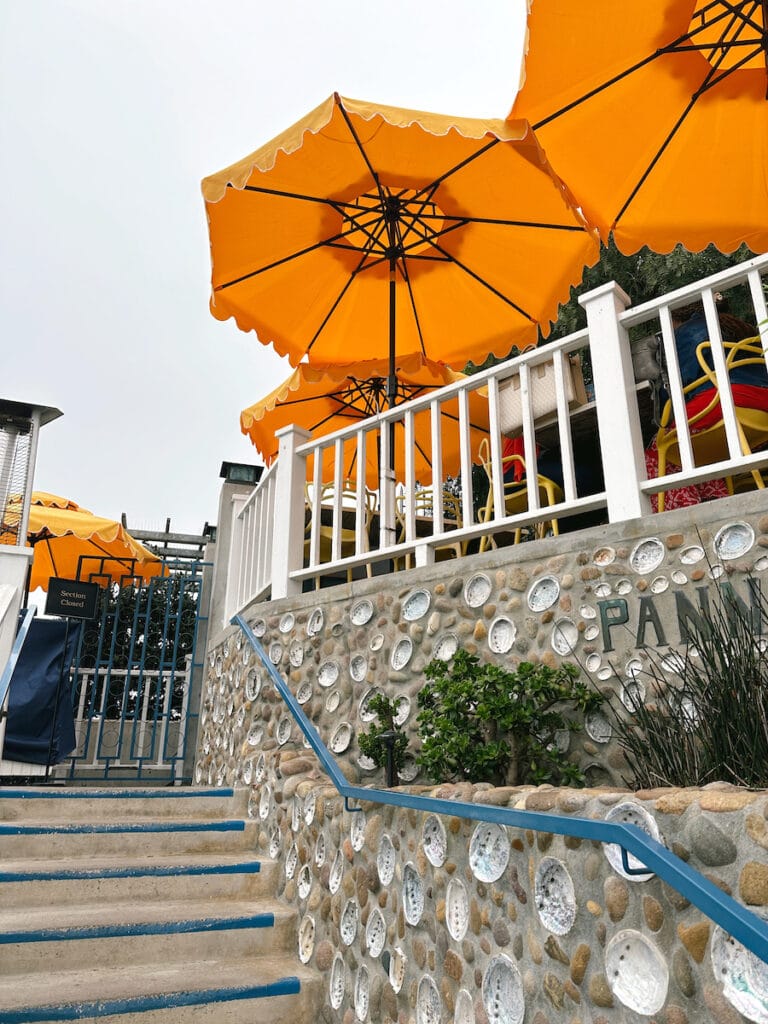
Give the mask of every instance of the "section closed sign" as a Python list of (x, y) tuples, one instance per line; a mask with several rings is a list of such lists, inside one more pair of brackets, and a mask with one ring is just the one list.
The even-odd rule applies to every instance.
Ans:
[(45, 614), (62, 616), (81, 619), (91, 619), (95, 617), (100, 588), (98, 584), (51, 577), (49, 581), (45, 610)]

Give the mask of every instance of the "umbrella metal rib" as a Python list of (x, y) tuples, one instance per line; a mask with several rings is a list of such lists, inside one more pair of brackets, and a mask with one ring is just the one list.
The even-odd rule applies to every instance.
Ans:
[[(542, 128), (662, 56), (675, 53), (696, 52), (702, 54), (711, 66), (704, 79), (660, 145), (614, 218), (617, 225), (672, 142), (700, 97), (762, 53), (767, 73), (768, 69), (768, 0), (712, 0), (693, 14), (700, 24), (594, 88), (533, 124), (534, 131)], [(717, 37), (696, 41), (703, 34), (709, 34), (714, 26), (719, 26)], [(751, 48), (732, 63), (732, 50)], [(743, 33), (754, 29), (756, 37), (740, 38)], [(758, 11), (762, 12), (762, 25), (752, 17)], [(768, 81), (765, 88), (768, 101)]]

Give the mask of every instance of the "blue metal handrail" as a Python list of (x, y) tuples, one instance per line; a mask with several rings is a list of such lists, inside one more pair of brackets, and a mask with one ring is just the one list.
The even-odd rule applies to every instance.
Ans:
[(0, 708), (2, 708), (8, 692), (12, 675), (19, 657), (32, 620), (36, 613), (36, 607), (30, 607), (24, 610), (23, 617), (15, 638), (8, 661), (0, 676)]
[[(618, 845), (621, 849), (625, 870), (639, 874), (649, 870), (654, 872), (760, 959), (768, 964), (768, 924), (740, 904), (635, 825), (529, 811), (420, 796), (407, 793), (349, 785), (314, 727), (280, 675), (245, 619), (239, 613), (230, 620), (240, 627), (267, 670), (276, 688), (338, 791), (345, 799), (345, 805), (350, 811), (349, 799), (412, 808), (420, 811), (451, 816)], [(638, 871), (629, 867), (627, 855), (632, 855), (646, 867)]]

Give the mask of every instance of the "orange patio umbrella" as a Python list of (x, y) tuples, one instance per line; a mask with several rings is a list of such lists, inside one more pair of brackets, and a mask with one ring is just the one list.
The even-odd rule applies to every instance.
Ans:
[(534, 0), (529, 17), (529, 41), (520, 90), (509, 116), (529, 118), (548, 156), (582, 202), (584, 211), (605, 238), (612, 229), (619, 248), (628, 255), (645, 245), (665, 253), (679, 243), (696, 252), (712, 243), (727, 253), (746, 243), (754, 252), (768, 251), (768, 4), (758, 0)]
[(389, 404), (396, 399), (395, 365), (399, 357), (415, 353), (458, 367), (536, 340), (539, 323), (545, 332), (585, 266), (598, 258), (598, 243), (565, 185), (555, 173), (527, 123), (459, 118), (345, 99), (335, 94), (281, 135), (242, 160), (203, 181), (212, 257), (212, 314), (221, 321), (232, 317), (243, 331), (254, 331), (295, 366), (302, 360), (323, 365), (349, 362), (350, 352), (368, 359), (388, 359)]
[[(282, 384), (263, 399), (243, 411), (240, 417), (241, 431), (249, 437), (269, 465), (277, 454), (278, 445), (274, 434), (281, 427), (294, 423), (311, 431), (315, 439), (365, 420), (386, 408), (388, 359), (327, 366), (318, 366), (302, 363)], [(452, 370), (443, 364), (414, 355), (396, 360), (397, 402), (413, 399), (464, 378), (464, 374)], [(459, 467), (460, 443), (458, 400), (441, 402), (441, 439), (442, 455), (441, 476), (457, 472)], [(415, 472), (420, 484), (431, 483), (433, 470), (430, 410), (426, 409), (414, 415)], [(488, 433), (488, 403), (475, 392), (469, 394), (470, 446), (474, 453)], [(375, 490), (379, 485), (379, 466), (376, 446), (372, 436), (366, 447), (366, 483)], [(395, 420), (395, 476), (402, 481), (404, 474), (403, 420)], [(345, 445), (344, 479), (354, 479), (358, 476), (356, 444)], [(332, 445), (324, 451), (323, 480), (333, 479), (335, 453)], [(308, 474), (313, 472), (313, 463), (310, 459)]]
[[(103, 584), (133, 577), (145, 579), (164, 574), (163, 561), (133, 538), (119, 522), (95, 515), (72, 500), (36, 490), (32, 495), (27, 541), (34, 548), (29, 589), (41, 588), (47, 591), (50, 576)], [(0, 532), (0, 543), (17, 543), (15, 534), (11, 529)], [(12, 500), (6, 507), (6, 514), (12, 522), (14, 504)]]

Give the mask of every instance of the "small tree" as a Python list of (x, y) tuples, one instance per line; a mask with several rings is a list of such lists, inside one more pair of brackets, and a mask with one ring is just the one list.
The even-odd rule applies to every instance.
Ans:
[(393, 752), (393, 762), (395, 771), (399, 771), (404, 765), (407, 737), (395, 720), (402, 697), (390, 699), (383, 693), (375, 693), (368, 703), (369, 710), (377, 717), (368, 732), (361, 732), (358, 736), (358, 745), (363, 755), (370, 757), (377, 767), (385, 767), (387, 762), (387, 744), (381, 736), (385, 733), (394, 733)]
[(568, 663), (555, 669), (526, 661), (511, 670), (489, 663), (481, 663), (479, 658), (460, 648), (450, 662), (432, 660), (424, 669), (428, 681), (418, 696), (419, 723), (422, 746), (417, 762), (435, 782), (456, 779), (511, 784), (544, 783), (584, 785), (584, 773), (559, 750), (555, 741), (558, 731), (579, 731), (582, 723), (568, 716), (573, 712), (587, 713), (600, 705), (603, 699), (599, 692), (578, 680), (578, 668)]

